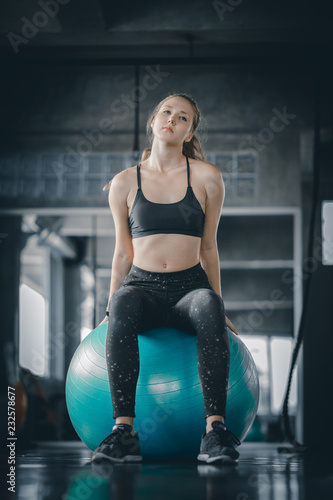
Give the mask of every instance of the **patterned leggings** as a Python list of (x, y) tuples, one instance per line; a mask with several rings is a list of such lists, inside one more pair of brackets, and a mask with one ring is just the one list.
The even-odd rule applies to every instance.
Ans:
[(181, 271), (161, 273), (148, 271), (133, 265), (121, 286), (113, 295), (110, 304), (110, 312), (106, 342), (106, 359), (113, 409), (113, 418), (124, 416), (135, 417), (135, 397), (139, 368), (138, 334), (157, 327), (173, 327), (197, 336), (197, 366), (203, 394), (205, 418), (211, 415), (220, 415), (225, 417), (230, 358), (229, 341), (225, 319), (224, 300), (214, 291), (202, 266), (198, 264), (192, 267)]

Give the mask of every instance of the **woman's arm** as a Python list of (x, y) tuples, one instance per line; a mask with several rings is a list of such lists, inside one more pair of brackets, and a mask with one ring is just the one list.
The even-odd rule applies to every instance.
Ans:
[[(219, 256), (217, 244), (217, 232), (225, 195), (225, 189), (222, 175), (218, 167), (212, 164), (207, 164), (210, 166), (206, 169), (207, 174), (204, 181), (204, 185), (206, 193), (205, 222), (203, 237), (202, 236), (200, 251), (200, 262), (206, 273), (210, 283), (215, 292), (222, 297), (220, 278), (220, 269)], [(227, 325), (234, 333), (238, 335), (237, 330), (226, 316), (226, 321)]]
[(222, 175), (218, 167), (212, 164), (206, 164), (202, 170), (205, 174), (203, 181), (206, 194), (204, 232), (201, 240), (200, 253), (200, 261), (208, 277), (210, 283), (216, 293), (222, 297), (220, 279), (220, 272), (219, 257), (217, 245), (217, 231), (224, 201), (225, 191)]
[(112, 261), (110, 289), (107, 310), (109, 310), (110, 301), (113, 295), (120, 287), (131, 267), (134, 255), (132, 241), (128, 223), (128, 216), (127, 197), (129, 189), (128, 173), (126, 170), (116, 174), (111, 183), (108, 200), (111, 212), (113, 217), (115, 229), (115, 238), (116, 240), (114, 253)]

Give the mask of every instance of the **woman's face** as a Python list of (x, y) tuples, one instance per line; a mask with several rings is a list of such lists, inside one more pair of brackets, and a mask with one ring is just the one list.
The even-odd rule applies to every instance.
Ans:
[(179, 97), (171, 97), (162, 104), (152, 121), (152, 128), (154, 136), (162, 140), (166, 140), (173, 143), (178, 142), (182, 144), (185, 141), (190, 141), (193, 135), (191, 130), (194, 117), (194, 112), (192, 106), (186, 99)]

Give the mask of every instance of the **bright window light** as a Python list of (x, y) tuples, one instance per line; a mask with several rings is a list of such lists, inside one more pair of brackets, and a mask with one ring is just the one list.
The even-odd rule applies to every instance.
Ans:
[(323, 265), (333, 265), (333, 201), (324, 201), (322, 204), (322, 236), (323, 240), (322, 253), (322, 261)]
[[(281, 413), (283, 401), (285, 394), (287, 379), (289, 374), (290, 364), (293, 346), (293, 338), (255, 336), (243, 335), (242, 339), (252, 356), (258, 370), (260, 390), (260, 395), (258, 411), (258, 415), (276, 415)], [(293, 374), (293, 379), (290, 394), (289, 403), (290, 415), (294, 414), (297, 403), (297, 366)]]
[[(271, 402), (272, 412), (277, 414), (281, 412), (284, 397), (287, 384), (293, 347), (293, 339), (289, 338), (271, 337), (271, 352), (272, 374), (272, 379)], [(289, 403), (290, 409), (295, 408), (297, 401), (297, 365), (294, 370), (289, 399)]]
[(46, 331), (47, 303), (43, 296), (30, 287), (25, 284), (20, 284), (19, 329), (19, 364), (23, 367), (30, 370), (34, 374), (40, 376), (48, 376), (48, 369), (49, 369), (47, 356)]
[(252, 356), (258, 371), (259, 378), (260, 394), (258, 410), (258, 415), (266, 415), (270, 413), (270, 382), (269, 371), (268, 348), (268, 337), (244, 335), (242, 339), (244, 343), (249, 350)]

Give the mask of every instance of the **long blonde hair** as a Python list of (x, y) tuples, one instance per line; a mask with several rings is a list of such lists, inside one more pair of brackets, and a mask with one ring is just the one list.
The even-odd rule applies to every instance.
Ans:
[[(146, 132), (148, 140), (152, 146), (154, 137), (151, 125), (153, 119), (156, 115), (163, 104), (170, 98), (179, 97), (187, 100), (191, 104), (194, 114), (191, 131), (193, 135), (190, 141), (184, 141), (182, 151), (183, 155), (193, 159), (197, 159), (206, 161), (206, 158), (198, 136), (196, 134), (201, 123), (201, 114), (195, 101), (190, 95), (179, 93), (174, 93), (169, 95), (157, 104), (149, 115), (146, 126)], [(147, 160), (151, 154), (152, 147), (146, 147), (143, 151), (141, 157), (141, 161)], [(105, 191), (110, 189), (111, 181), (102, 189)]]

